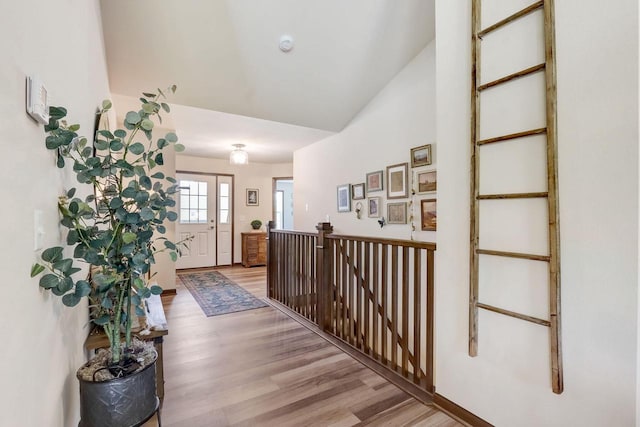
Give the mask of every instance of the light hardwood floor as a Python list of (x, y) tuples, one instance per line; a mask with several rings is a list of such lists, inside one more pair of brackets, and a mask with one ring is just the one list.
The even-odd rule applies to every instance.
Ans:
[[(186, 288), (181, 287), (178, 279), (177, 295), (163, 298), (170, 331), (164, 343), (165, 397), (162, 412), (162, 426), (356, 426), (461, 426), (458, 422), (433, 407), (425, 406), (276, 309), (269, 307), (207, 318)], [(226, 267), (218, 270), (260, 298), (265, 297), (265, 268)], [(155, 419), (144, 426), (156, 426)]]

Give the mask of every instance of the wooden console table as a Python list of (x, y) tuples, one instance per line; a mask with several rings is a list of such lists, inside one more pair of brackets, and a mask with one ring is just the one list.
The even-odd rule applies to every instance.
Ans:
[(267, 252), (266, 247), (266, 232), (242, 232), (242, 263), (244, 267), (249, 267), (261, 265), (266, 265)]

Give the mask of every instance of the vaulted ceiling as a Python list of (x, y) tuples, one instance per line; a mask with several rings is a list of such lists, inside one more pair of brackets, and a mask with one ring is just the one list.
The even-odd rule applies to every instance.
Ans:
[[(101, 0), (102, 16), (111, 90), (126, 105), (126, 97), (138, 97), (141, 91), (176, 84), (179, 91), (170, 99), (174, 106), (173, 124), (192, 155), (227, 157), (233, 143), (245, 143), (253, 161), (274, 162), (291, 161), (291, 151), (341, 130), (434, 36), (434, 0)], [(282, 34), (293, 37), (293, 49), (287, 54), (278, 48)]]

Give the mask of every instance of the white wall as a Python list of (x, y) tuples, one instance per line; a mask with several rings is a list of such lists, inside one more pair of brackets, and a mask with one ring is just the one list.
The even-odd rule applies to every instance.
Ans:
[(3, 2), (0, 35), (3, 41), (3, 59), (0, 63), (0, 139), (5, 155), (2, 172), (5, 182), (0, 191), (3, 202), (3, 220), (0, 224), (0, 233), (4, 243), (0, 248), (3, 283), (3, 296), (0, 300), (0, 319), (2, 323), (0, 354), (0, 379), (0, 409), (2, 426), (76, 426), (79, 420), (78, 387), (75, 372), (86, 358), (83, 348), (88, 315), (86, 305), (70, 309), (63, 306), (59, 298), (39, 289), (38, 280), (29, 278), (30, 265), (35, 261), (33, 223), (34, 209), (43, 210), (45, 231), (45, 247), (60, 244), (61, 232), (58, 226), (57, 197), (64, 189), (76, 185), (73, 173), (68, 170), (61, 171), (55, 167), (54, 155), (45, 148), (43, 128), (31, 120), (25, 112), (25, 76), (38, 74), (49, 91), (54, 104), (68, 107), (70, 121), (80, 123), (85, 134), (92, 134), (95, 110), (103, 99), (109, 96), (98, 2), (82, 0), (55, 2), (28, 0), (19, 2)]
[[(176, 170), (186, 172), (199, 172), (229, 174), (234, 174), (234, 222), (234, 263), (242, 262), (241, 233), (251, 231), (250, 222), (256, 218), (263, 222), (262, 230), (266, 230), (266, 224), (272, 217), (273, 198), (272, 193), (272, 177), (292, 176), (292, 164), (272, 164), (250, 163), (246, 165), (230, 165), (228, 160), (177, 155), (175, 162)], [(259, 189), (259, 206), (246, 206), (246, 188)], [(180, 141), (188, 146), (189, 141)]]
[[(479, 355), (471, 359), (467, 354), (469, 280), (468, 275), (469, 231), (470, 3), (439, 0), (437, 4), (437, 111), (439, 154), (439, 223), (436, 274), (436, 391), (497, 426), (630, 426), (635, 424), (637, 335), (638, 235), (638, 2), (633, 0), (622, 0), (613, 8), (603, 8), (601, 1), (556, 2), (557, 67), (562, 296), (562, 325), (565, 392), (556, 396), (550, 388), (548, 329), (509, 318), (480, 312)], [(524, 239), (532, 238), (532, 229), (517, 230)], [(514, 105), (517, 99), (507, 96), (503, 105)], [(511, 295), (513, 289), (507, 288), (503, 295)]]
[[(338, 214), (336, 203), (336, 186), (344, 184), (355, 184), (365, 182), (367, 173), (385, 169), (388, 165), (409, 162), (409, 182), (412, 174), (410, 166), (410, 148), (432, 143), (433, 164), (419, 170), (435, 170), (437, 166), (437, 152), (435, 116), (435, 45), (433, 41), (415, 57), (352, 121), (342, 132), (296, 151), (294, 155), (294, 218), (297, 230), (314, 231), (317, 224), (329, 218), (336, 233), (355, 235), (388, 237), (410, 239), (412, 235), (411, 225), (390, 224), (381, 229), (377, 222), (378, 218), (367, 218), (367, 200), (362, 200), (362, 215), (360, 220), (356, 219), (355, 206), (356, 201), (352, 201), (352, 212)], [(412, 234), (416, 240), (434, 241), (436, 232), (420, 232), (419, 201), (424, 198), (434, 198), (434, 194), (414, 196), (416, 231)], [(366, 196), (380, 196), (382, 200), (382, 214), (386, 219), (386, 175), (384, 181), (384, 191), (371, 193)], [(394, 202), (410, 202), (413, 198), (393, 199)]]

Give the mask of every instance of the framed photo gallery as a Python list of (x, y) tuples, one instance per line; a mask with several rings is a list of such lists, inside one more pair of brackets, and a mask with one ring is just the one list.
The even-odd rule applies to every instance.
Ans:
[[(367, 218), (378, 218), (385, 217), (386, 224), (406, 224), (413, 221), (415, 210), (419, 209), (420, 231), (435, 231), (437, 227), (437, 171), (428, 167), (433, 164), (433, 155), (432, 144), (427, 144), (410, 149), (410, 161), (387, 166), (383, 169), (366, 173), (365, 182), (361, 183), (350, 183), (338, 185), (336, 190), (337, 212), (352, 212), (352, 201), (365, 200), (360, 206), (366, 205)], [(412, 198), (412, 203), (401, 200)], [(418, 195), (418, 200), (413, 200), (413, 195)], [(362, 218), (358, 209), (357, 218)], [(424, 194), (429, 198), (419, 197)]]

